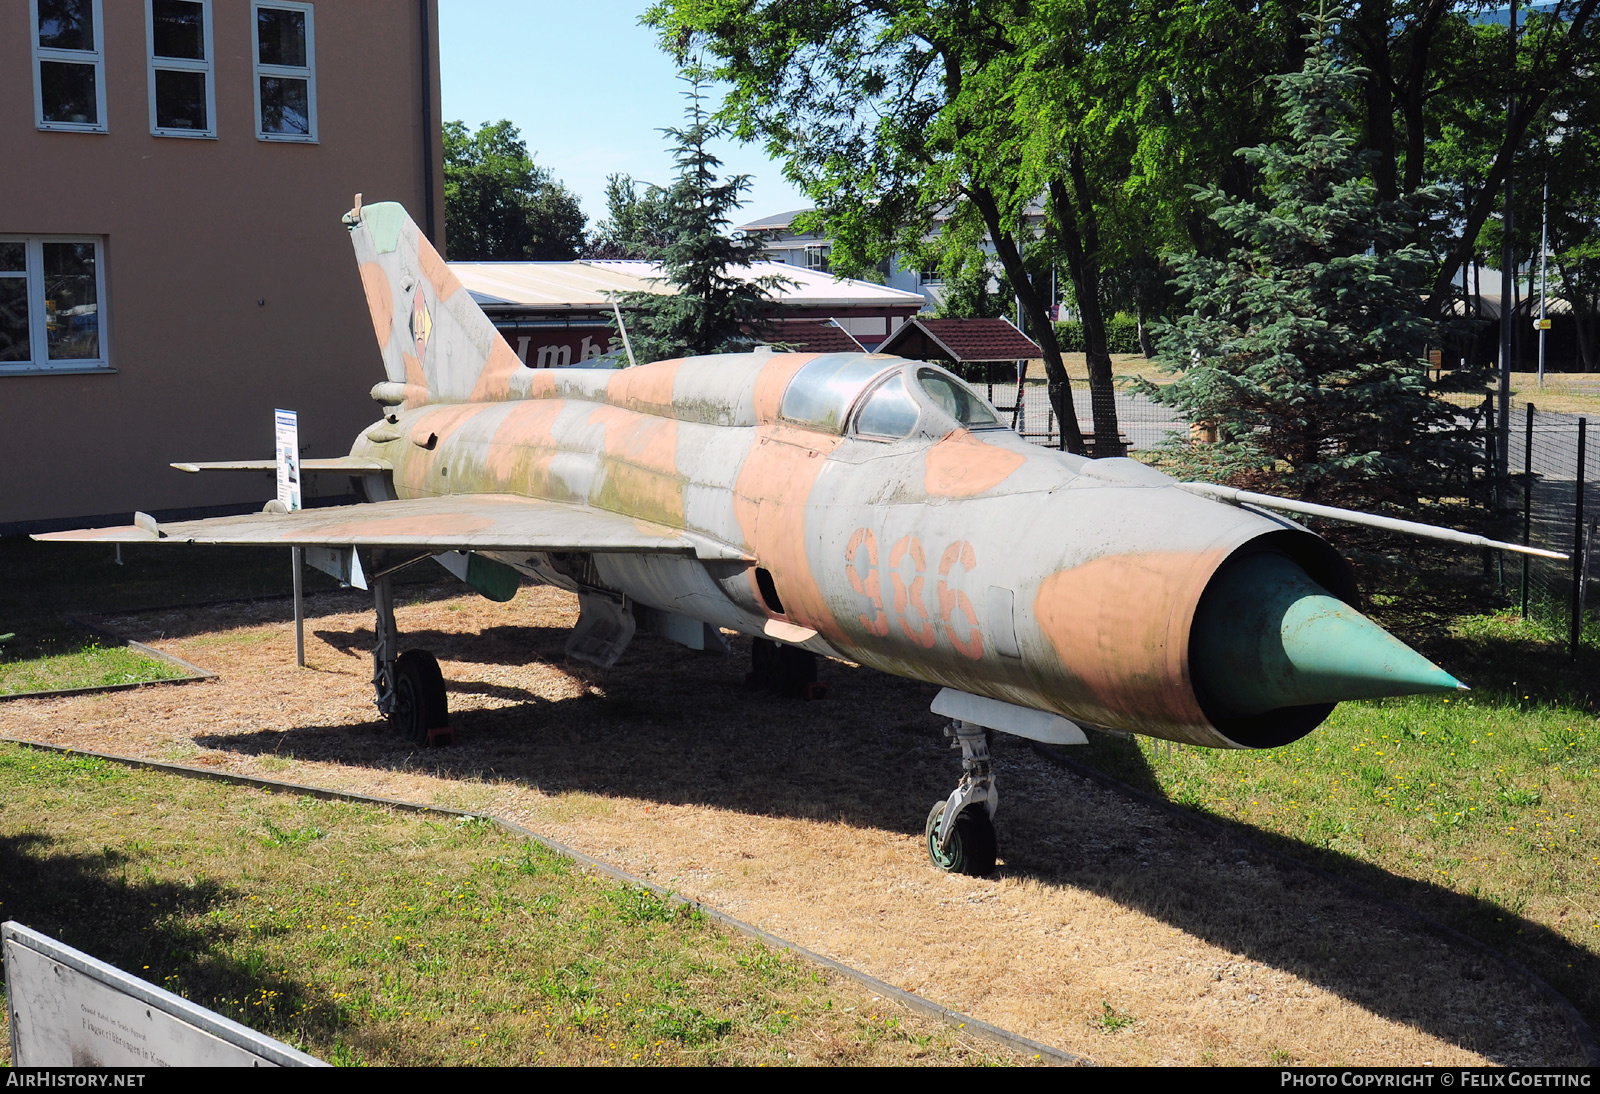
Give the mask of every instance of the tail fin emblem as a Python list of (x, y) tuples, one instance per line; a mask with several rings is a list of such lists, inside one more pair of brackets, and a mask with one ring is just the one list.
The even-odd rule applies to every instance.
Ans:
[(431, 316), (426, 305), (421, 284), (415, 292), (411, 321), (411, 330), (415, 341), (416, 357), (419, 364), (423, 361), (426, 347), (432, 327)]

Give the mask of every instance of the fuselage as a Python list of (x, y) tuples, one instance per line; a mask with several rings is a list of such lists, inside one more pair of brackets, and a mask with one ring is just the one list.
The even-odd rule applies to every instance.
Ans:
[(1097, 725), (1222, 748), (1281, 743), (1291, 717), (1269, 730), (1209, 711), (1204, 683), (1193, 680), (1191, 631), (1207, 586), (1230, 556), (1267, 549), (1291, 556), (1324, 586), (1349, 598), (1344, 566), (1320, 539), (1283, 520), (1195, 497), (1166, 476), (1130, 460), (1091, 460), (1033, 445), (1003, 426), (975, 394), (944, 370), (888, 356), (755, 353), (658, 362), (630, 369), (519, 369), (498, 401), (397, 406), (358, 439), (352, 454), (387, 460), (396, 497), (500, 493), (591, 506), (736, 546), (752, 563), (622, 553), (494, 555), (526, 575), (573, 589), (602, 588), (662, 612)]

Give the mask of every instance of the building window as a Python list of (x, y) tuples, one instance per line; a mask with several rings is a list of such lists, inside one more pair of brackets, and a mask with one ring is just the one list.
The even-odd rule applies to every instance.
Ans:
[(252, 7), (255, 30), (255, 91), (259, 139), (313, 142), (317, 139), (313, 15), (312, 5), (283, 3), (267, 4), (257, 2)]
[(93, 367), (106, 367), (105, 333), (102, 321), (103, 283), (103, 240), (95, 237), (0, 236), (0, 372)]
[(212, 56), (211, 0), (146, 0), (151, 133), (162, 136), (215, 137)]
[(830, 257), (831, 247), (824, 244), (819, 245), (807, 245), (805, 249), (806, 268), (823, 272), (830, 272)]
[(36, 124), (40, 129), (105, 133), (105, 94), (103, 74), (103, 35), (99, 0), (31, 0)]

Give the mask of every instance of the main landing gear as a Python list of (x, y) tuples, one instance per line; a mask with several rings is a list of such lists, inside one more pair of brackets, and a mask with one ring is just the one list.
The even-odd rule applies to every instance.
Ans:
[(963, 775), (958, 786), (947, 799), (934, 804), (925, 824), (925, 840), (930, 860), (942, 871), (982, 876), (992, 872), (996, 864), (997, 843), (993, 820), (998, 801), (990, 760), (987, 731), (983, 727), (957, 719), (945, 727), (945, 736), (953, 738), (951, 747), (962, 750)]
[(399, 652), (390, 571), (370, 579), (376, 613), (373, 685), (376, 693), (375, 704), (397, 734), (417, 745), (449, 744), (452, 735), (448, 725), (448, 702), (441, 672), (434, 656), (423, 649)]

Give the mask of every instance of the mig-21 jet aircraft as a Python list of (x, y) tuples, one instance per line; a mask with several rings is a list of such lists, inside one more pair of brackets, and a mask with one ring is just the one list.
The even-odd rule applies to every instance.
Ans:
[[(1006, 427), (976, 391), (942, 367), (883, 355), (755, 352), (652, 362), (624, 368), (527, 368), (398, 203), (360, 204), (345, 215), (388, 378), (371, 389), (383, 415), (356, 439), (348, 458), (303, 461), (302, 470), (348, 472), (360, 481), (366, 504), (173, 523), (56, 533), (42, 539), (300, 546), (312, 564), (375, 595), (374, 685), (378, 710), (419, 743), (448, 719), (439, 664), (425, 650), (400, 651), (389, 578), (402, 568), (433, 557), (484, 596), (507, 601), (526, 578), (575, 592), (581, 613), (567, 648), (571, 657), (609, 668), (641, 628), (697, 649), (727, 648), (725, 631), (753, 637), (757, 680), (793, 692), (810, 684), (817, 653), (943, 686), (933, 705), (964, 754), (961, 784), (928, 815), (927, 852), (939, 868), (984, 874), (995, 865), (995, 789), (985, 731), (997, 730), (1057, 744), (1084, 741), (1080, 724), (1222, 749), (1286, 745), (1316, 728), (1341, 700), (1458, 689), (1458, 682), (1357, 612), (1351, 568), (1323, 539), (1262, 506), (1277, 506), (1476, 543), (1490, 542), (1442, 529), (1176, 481), (1129, 458), (1093, 460), (1036, 446)], [(270, 462), (174, 465), (184, 470), (273, 468)]]

